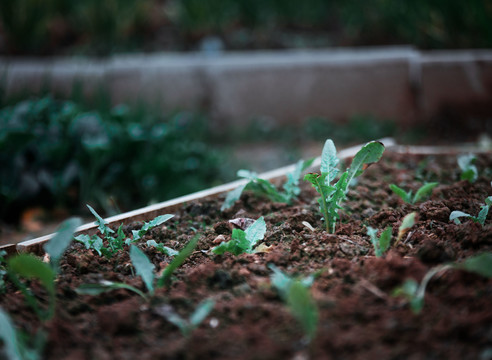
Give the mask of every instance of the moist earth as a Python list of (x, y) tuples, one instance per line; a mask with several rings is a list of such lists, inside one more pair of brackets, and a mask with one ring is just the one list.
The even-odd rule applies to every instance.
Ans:
[[(160, 272), (173, 259), (144, 244), (151, 239), (178, 251), (197, 234), (200, 239), (195, 250), (185, 263), (175, 271), (172, 282), (147, 301), (136, 294), (122, 289), (95, 296), (79, 295), (74, 291), (80, 284), (97, 282), (104, 279), (126, 283), (145, 291), (141, 278), (135, 275), (127, 251), (120, 251), (110, 259), (101, 256), (77, 243), (72, 244), (62, 261), (57, 283), (57, 307), (54, 319), (42, 324), (26, 304), (21, 293), (8, 281), (0, 306), (9, 313), (18, 327), (32, 337), (40, 328), (48, 335), (42, 358), (50, 359), (375, 359), (492, 359), (492, 280), (461, 270), (449, 270), (432, 279), (427, 288), (424, 307), (420, 313), (414, 314), (405, 298), (392, 296), (394, 289), (409, 279), (420, 281), (429, 269), (448, 262), (460, 262), (471, 256), (492, 251), (492, 225), (489, 214), (484, 226), (465, 218), (460, 225), (449, 221), (450, 212), (458, 210), (477, 215), (487, 196), (492, 195), (492, 154), (479, 155), (476, 162), (480, 177), (473, 183), (461, 180), (456, 156), (419, 156), (386, 152), (379, 163), (372, 165), (359, 177), (342, 205), (341, 218), (333, 234), (327, 234), (318, 211), (317, 194), (307, 182), (301, 181), (301, 195), (292, 205), (274, 203), (247, 192), (231, 209), (220, 211), (225, 195), (215, 199), (196, 201), (183, 205), (171, 220), (149, 232), (139, 244)], [(310, 291), (320, 313), (316, 337), (308, 343), (300, 326), (271, 284), (269, 264), (273, 264), (286, 273), (304, 276), (319, 272)], [(209, 252), (218, 236), (230, 240), (231, 230), (228, 220), (236, 218), (258, 218), (264, 216), (267, 226), (265, 237), (266, 252), (240, 255), (215, 255)], [(376, 257), (365, 226), (382, 230), (390, 226), (395, 238), (404, 215), (417, 211), (417, 221), (400, 242), (380, 258)], [(187, 338), (161, 314), (170, 307), (187, 319), (199, 302), (208, 298), (215, 299), (215, 307), (203, 323)], [(403, 203), (387, 186), (392, 183), (415, 192), (424, 182), (439, 181), (429, 198), (412, 205)], [(42, 303), (48, 298), (39, 285), (32, 282), (31, 287)], [(126, 232), (141, 228), (142, 222), (123, 225)]]

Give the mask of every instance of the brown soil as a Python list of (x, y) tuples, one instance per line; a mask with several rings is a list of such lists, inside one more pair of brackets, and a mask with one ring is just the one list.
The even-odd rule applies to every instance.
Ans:
[[(7, 292), (0, 300), (0, 305), (9, 312), (18, 326), (31, 335), (41, 327), (49, 334), (43, 357), (47, 359), (309, 359), (489, 359), (492, 349), (492, 281), (464, 271), (452, 270), (434, 278), (428, 286), (423, 311), (417, 315), (412, 312), (404, 299), (391, 296), (393, 289), (409, 278), (420, 280), (431, 267), (451, 261), (460, 261), (475, 254), (492, 250), (492, 223), (489, 216), (484, 226), (466, 220), (458, 226), (448, 220), (451, 211), (456, 210), (477, 214), (486, 196), (491, 195), (492, 154), (479, 156), (477, 164), (481, 177), (473, 184), (460, 180), (455, 156), (411, 156), (386, 153), (381, 161), (368, 169), (349, 193), (336, 234), (327, 234), (323, 229), (313, 189), (305, 182), (298, 201), (292, 206), (267, 202), (247, 193), (233, 208), (223, 212), (219, 211), (222, 199), (190, 203), (180, 209), (173, 220), (146, 236), (178, 250), (197, 233), (201, 235), (197, 249), (182, 267), (177, 270), (171, 286), (159, 290), (149, 302), (124, 289), (95, 296), (79, 296), (73, 291), (78, 285), (104, 279), (124, 282), (145, 290), (140, 278), (134, 276), (128, 254), (122, 251), (109, 260), (84, 249), (80, 244), (73, 244), (61, 264), (62, 271), (57, 284), (58, 300), (55, 319), (42, 326), (11, 283), (7, 285)], [(311, 291), (321, 315), (316, 338), (309, 345), (303, 338), (302, 330), (271, 286), (269, 264), (273, 264), (289, 274), (307, 275), (321, 269), (325, 270), (315, 281)], [(211, 255), (201, 251), (210, 249), (217, 235), (231, 236), (226, 221), (236, 217), (257, 217), (265, 216), (267, 227), (264, 243), (272, 248), (268, 253), (233, 255)], [(403, 217), (411, 211), (418, 212), (418, 221), (398, 245), (381, 258), (376, 258), (364, 225), (382, 229), (391, 225), (395, 236)], [(187, 339), (160, 314), (164, 306), (170, 305), (186, 318), (199, 302), (206, 298), (216, 299), (215, 308), (203, 324)], [(416, 190), (424, 181), (436, 181), (440, 183), (428, 200), (412, 205), (405, 204), (389, 190), (388, 184), (393, 183)], [(164, 268), (171, 259), (141, 244), (158, 269)], [(126, 230), (139, 228), (142, 224), (128, 224)], [(311, 231), (302, 222), (309, 222), (317, 230)], [(36, 291), (41, 301), (47, 300), (42, 291)]]

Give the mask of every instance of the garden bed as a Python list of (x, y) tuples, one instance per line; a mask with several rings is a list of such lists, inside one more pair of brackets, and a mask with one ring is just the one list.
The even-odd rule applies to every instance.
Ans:
[[(380, 161), (370, 166), (350, 189), (334, 233), (326, 233), (318, 209), (317, 194), (308, 182), (302, 180), (300, 197), (290, 205), (268, 201), (247, 192), (229, 209), (221, 211), (225, 195), (220, 192), (173, 204), (173, 219), (149, 231), (139, 245), (160, 272), (171, 262), (170, 257), (144, 244), (151, 239), (178, 251), (197, 235), (199, 243), (184, 264), (176, 270), (170, 285), (155, 290), (155, 294), (147, 301), (133, 292), (122, 289), (95, 296), (79, 295), (74, 290), (81, 285), (106, 280), (122, 282), (146, 291), (141, 278), (134, 274), (128, 251), (122, 249), (109, 259), (77, 243), (72, 244), (61, 261), (57, 284), (57, 305), (55, 318), (42, 324), (26, 304), (21, 293), (9, 282), (0, 301), (0, 306), (9, 313), (18, 327), (32, 336), (40, 327), (48, 334), (43, 359), (167, 358), (262, 359), (305, 358), (438, 358), (457, 359), (490, 357), (492, 336), (492, 280), (461, 270), (450, 270), (439, 274), (429, 282), (422, 311), (414, 314), (405, 298), (392, 296), (393, 291), (410, 278), (420, 281), (430, 269), (451, 262), (460, 262), (475, 255), (492, 250), (492, 227), (489, 215), (483, 225), (464, 219), (460, 225), (448, 220), (451, 212), (457, 210), (476, 215), (487, 196), (491, 196), (492, 153), (477, 154), (476, 166), (480, 175), (474, 183), (461, 179), (456, 154), (415, 154), (387, 149)], [(304, 331), (272, 285), (270, 264), (287, 274), (305, 276), (317, 274), (310, 291), (319, 315), (317, 330), (311, 342), (307, 341)], [(226, 241), (231, 237), (230, 218), (258, 218), (264, 216), (266, 224), (263, 253), (214, 255), (211, 251), (221, 234)], [(397, 245), (393, 244), (386, 254), (376, 258), (366, 226), (382, 230), (390, 226), (395, 237), (404, 216), (412, 212), (417, 212), (417, 221)], [(166, 317), (173, 311), (187, 318), (203, 299), (214, 299), (215, 306), (204, 322), (186, 338)], [(424, 182), (438, 182), (430, 197), (413, 204), (406, 204), (390, 190), (389, 183), (416, 191)], [(122, 229), (129, 234), (141, 228), (142, 223), (129, 216)], [(32, 288), (41, 302), (47, 301), (46, 294), (33, 283)], [(19, 244), (22, 249), (32, 251), (40, 248), (31, 244)], [(110, 226), (116, 231), (119, 221), (112, 221)], [(151, 216), (165, 214), (162, 207)]]

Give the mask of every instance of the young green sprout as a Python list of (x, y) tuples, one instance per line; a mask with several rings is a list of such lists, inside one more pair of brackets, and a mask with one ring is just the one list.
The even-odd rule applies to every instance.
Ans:
[(158, 314), (166, 318), (170, 322), (175, 325), (179, 328), (183, 336), (188, 338), (191, 334), (205, 319), (210, 313), (213, 309), (215, 305), (215, 301), (211, 299), (206, 299), (199, 303), (193, 312), (188, 319), (186, 319), (179, 315), (170, 305), (166, 305), (156, 308)]
[(473, 216), (467, 213), (465, 213), (461, 211), (455, 211), (451, 212), (449, 219), (451, 221), (455, 220), (453, 221), (457, 224), (460, 224), (461, 222), (459, 219), (460, 217), (469, 218), (475, 222), (479, 223), (483, 226), (485, 223), (489, 210), (492, 205), (492, 196), (490, 196), (485, 199), (485, 204), (481, 206), (481, 210), (477, 216)]
[[(91, 206), (87, 205), (89, 209), (96, 218), (97, 227), (103, 238), (97, 235), (91, 236), (84, 234), (75, 237), (75, 240), (85, 245), (86, 249), (91, 249), (97, 252), (100, 256), (104, 255), (109, 258), (117, 251), (123, 249), (124, 245), (129, 245), (139, 241), (150, 229), (163, 223), (175, 216), (170, 214), (158, 216), (149, 222), (145, 222), (141, 229), (132, 231), (133, 239), (126, 239), (121, 224), (116, 233), (116, 237), (113, 236), (114, 232), (107, 224), (107, 223)], [(108, 246), (104, 246), (105, 241)]]
[(430, 269), (425, 275), (420, 284), (416, 281), (412, 279), (406, 280), (404, 284), (393, 291), (393, 296), (402, 296), (406, 298), (410, 305), (411, 309), (415, 314), (419, 314), (423, 308), (426, 288), (431, 279), (436, 275), (451, 269), (462, 270), (474, 273), (488, 278), (492, 278), (492, 253), (483, 253), (481, 254), (467, 259), (462, 263), (449, 263), (451, 264), (440, 265)]
[(465, 154), (458, 156), (457, 161), (461, 171), (460, 180), (466, 180), (471, 183), (475, 182), (478, 177), (478, 172), (477, 167), (473, 164), (476, 160), (476, 156), (473, 154)]
[(333, 183), (339, 171), (337, 167), (339, 160), (337, 157), (335, 145), (332, 140), (327, 139), (323, 148), (321, 159), (320, 174), (314, 173), (305, 174), (304, 180), (309, 181), (320, 195), (318, 202), (320, 206), (320, 211), (325, 222), (326, 231), (330, 232), (334, 232), (337, 219), (339, 219), (338, 211), (341, 209), (341, 202), (345, 199), (348, 188), (352, 180), (356, 177), (362, 174), (367, 165), (377, 162), (381, 158), (385, 148), (382, 143), (374, 141), (367, 144), (359, 150), (353, 159), (350, 168), (344, 172), (336, 183)]
[[(44, 248), (50, 259), (50, 265), (31, 254), (20, 254), (7, 260), (7, 270), (10, 278), (23, 294), (26, 300), (27, 304), (33, 308), (39, 318), (43, 321), (50, 320), (53, 316), (55, 311), (56, 293), (55, 279), (59, 269), (59, 260), (72, 241), (73, 235), (75, 231), (81, 224), (81, 220), (77, 218), (71, 218), (61, 224), (56, 234), (45, 244)], [(40, 306), (42, 302), (38, 301), (36, 296), (32, 292), (30, 288), (26, 283), (31, 280), (38, 280), (48, 294), (47, 309)], [(26, 282), (20, 279), (26, 279)]]
[(243, 231), (240, 229), (233, 229), (231, 239), (230, 241), (222, 243), (211, 250), (214, 253), (220, 255), (229, 252), (235, 255), (238, 255), (244, 253), (253, 253), (257, 243), (263, 239), (266, 231), (266, 225), (263, 217), (261, 217)]
[(264, 196), (274, 202), (278, 202), (290, 204), (300, 193), (299, 180), (303, 171), (311, 165), (314, 159), (311, 159), (306, 161), (300, 160), (296, 165), (294, 171), (286, 175), (287, 179), (283, 186), (283, 191), (278, 191), (276, 187), (267, 180), (259, 178), (256, 173), (246, 170), (239, 170), (237, 174), (240, 177), (249, 180), (246, 184), (241, 185), (228, 193), (224, 202), (221, 208), (222, 211), (232, 207), (235, 202), (240, 199), (242, 193), (246, 190), (252, 190), (256, 195)]
[(411, 190), (407, 192), (403, 189), (394, 184), (389, 185), (390, 189), (396, 194), (405, 202), (410, 204), (414, 204), (419, 201), (423, 200), (431, 195), (432, 191), (438, 184), (437, 182), (433, 182), (422, 185), (417, 191), (413, 197)]
[(155, 287), (160, 288), (166, 285), (169, 281), (174, 271), (187, 259), (194, 249), (199, 239), (199, 236), (195, 236), (174, 258), (163, 271), (161, 276), (157, 280), (154, 271), (155, 267), (141, 249), (134, 245), (130, 246), (130, 258), (137, 274), (141, 277), (147, 291), (146, 293), (132, 286), (122, 283), (104, 280), (98, 283), (87, 284), (83, 284), (76, 289), (76, 293), (84, 295), (98, 295), (105, 292), (123, 288), (134, 292), (148, 301), (147, 293), (150, 297), (154, 295)]
[[(374, 247), (376, 257), (381, 257), (389, 248), (391, 244), (392, 229), (390, 225), (381, 233), (380, 237), (377, 237), (377, 230), (367, 225), (367, 233), (370, 237), (372, 243)], [(395, 246), (415, 223), (416, 212), (412, 212), (404, 217), (400, 226), (398, 230), (398, 235), (396, 239)]]
[(314, 281), (315, 276), (310, 276), (302, 278), (293, 278), (284, 273), (272, 264), (268, 267), (274, 272), (271, 276), (271, 285), (275, 288), (282, 299), (287, 305), (291, 313), (299, 323), (303, 329), (308, 341), (312, 341), (316, 335), (319, 318), (319, 314), (314, 300), (311, 295), (309, 290)]

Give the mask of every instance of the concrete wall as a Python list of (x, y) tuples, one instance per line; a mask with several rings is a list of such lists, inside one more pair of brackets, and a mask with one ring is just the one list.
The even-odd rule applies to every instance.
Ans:
[(102, 60), (64, 58), (48, 59), (16, 59), (0, 58), (0, 79), (8, 96), (25, 91), (35, 93), (44, 88), (69, 95), (75, 83), (80, 83), (87, 95), (95, 94), (99, 87), (109, 90), (113, 103), (143, 101), (160, 104), (166, 111), (172, 108), (203, 109), (210, 111), (216, 124), (242, 124), (257, 116), (273, 117), (277, 123), (298, 122), (309, 116), (321, 116), (336, 120), (343, 120), (355, 114), (370, 114), (380, 118), (396, 119), (404, 123), (420, 121), (435, 115), (444, 107), (457, 107), (464, 111), (478, 107), (482, 113), (492, 115), (492, 50), (439, 52), (421, 52), (409, 47), (395, 48), (341, 49), (314, 51), (294, 51), (227, 53), (211, 56), (197, 53), (187, 54), (159, 54), (118, 56)]

